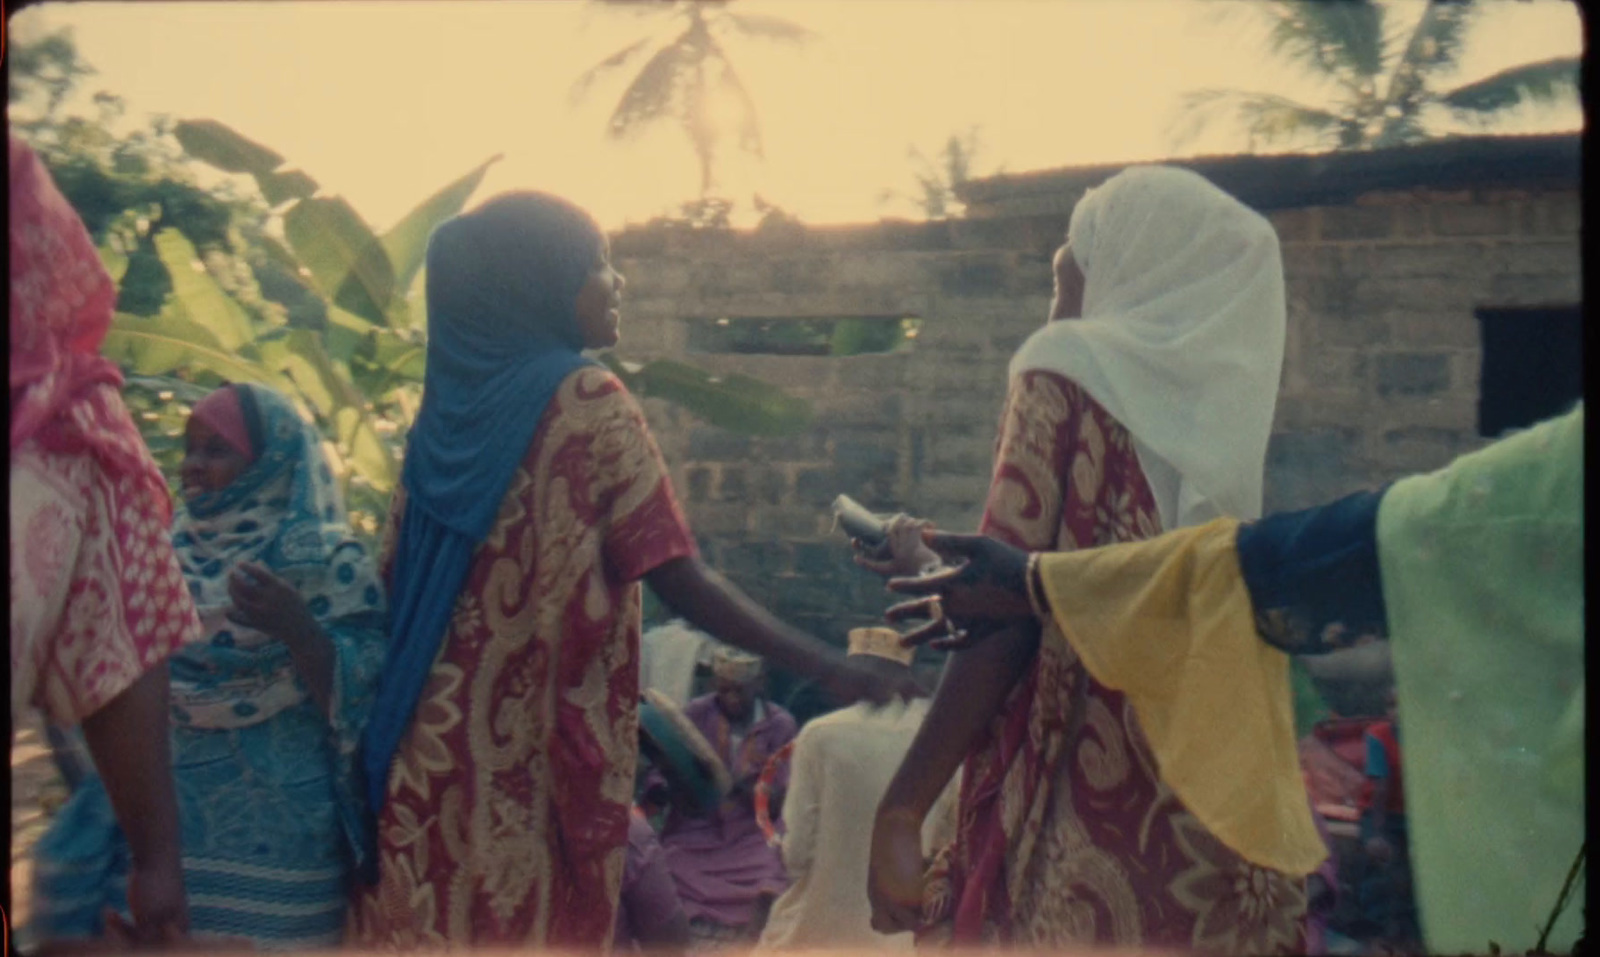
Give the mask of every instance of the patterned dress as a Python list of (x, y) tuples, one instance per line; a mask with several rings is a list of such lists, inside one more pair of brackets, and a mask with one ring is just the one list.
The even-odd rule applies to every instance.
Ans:
[[(187, 501), (174, 525), (173, 548), (203, 629), (204, 639), (179, 649), (170, 659), (172, 756), (191, 929), (196, 936), (240, 938), (262, 949), (302, 949), (337, 945), (342, 938), (359, 821), (354, 754), (384, 655), (383, 598), (369, 550), (352, 537), (318, 434), (283, 397), (255, 385), (265, 448), (229, 487)], [(129, 854), (101, 780), (91, 776), (76, 790), (38, 843), (32, 930), (42, 939), (94, 936), (102, 931), (102, 912), (107, 906), (125, 913)], [(295, 585), (332, 648), (331, 717), (311, 697), (283, 640), (229, 620), (228, 576), (244, 561), (258, 562)]]
[[(378, 820), (379, 882), (358, 892), (351, 917), (354, 943), (369, 948), (457, 945), (599, 948), (610, 944), (623, 876), (638, 744), (640, 578), (670, 560), (695, 554), (694, 542), (671, 488), (664, 462), (636, 402), (609, 371), (588, 366), (568, 376), (555, 395), (505, 496), (495, 526), (476, 554), (444, 641), (390, 773), (386, 801)], [(388, 531), (391, 553), (404, 496), (396, 495)]]
[[(924, 902), (925, 940), (950, 939), (965, 945), (994, 941), (1029, 947), (1160, 947), (1226, 953), (1301, 952), (1305, 904), (1304, 881), (1251, 865), (1205, 830), (1161, 781), (1134, 713), (1124, 696), (1095, 682), (1059, 631), (1048, 625), (1036, 660), (965, 765), (957, 840), (937, 858)], [(996, 466), (981, 531), (1023, 549), (1064, 551), (1147, 538), (1160, 533), (1159, 517), (1128, 432), (1078, 386), (1054, 373), (1034, 371), (1014, 379), (1001, 425)]]

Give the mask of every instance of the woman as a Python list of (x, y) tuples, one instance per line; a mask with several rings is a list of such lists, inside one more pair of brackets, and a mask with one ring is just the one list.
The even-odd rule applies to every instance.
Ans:
[[(982, 532), (1019, 548), (1063, 551), (1138, 539), (1224, 515), (1258, 515), (1265, 453), (1277, 393), (1285, 330), (1285, 306), (1278, 241), (1268, 222), (1191, 171), (1136, 166), (1112, 178), (1079, 201), (1055, 263), (1056, 289), (1049, 320), (1016, 354)], [(1037, 655), (1016, 653), (1040, 640), (1034, 632), (1014, 632), (952, 659), (919, 740), (935, 748), (937, 760), (908, 760), (885, 802), (897, 809), (902, 834), (912, 834), (962, 757), (966, 756), (958, 836), (929, 883), (922, 921), (963, 944), (997, 940), (1021, 946), (1147, 946), (1257, 953), (1298, 949), (1305, 902), (1302, 875), (1262, 867), (1224, 847), (1156, 772), (1142, 724), (1121, 693), (1100, 683), (1068, 645), (1045, 640)], [(887, 932), (918, 924), (914, 906), (879, 914)]]
[[(173, 544), (206, 636), (171, 657), (172, 747), (193, 932), (245, 940), (265, 949), (301, 949), (339, 944), (360, 842), (354, 839), (361, 821), (354, 755), (384, 656), (383, 598), (368, 551), (352, 534), (317, 432), (283, 396), (258, 385), (229, 385), (193, 406), (180, 474), (184, 504), (174, 525)], [(41, 936), (59, 938), (97, 934), (103, 907), (121, 907), (122, 843), (99, 783), (91, 780), (73, 795), (40, 843), (36, 886)]]
[[(1398, 704), (1407, 726), (1406, 802), (1417, 897), (1427, 948), (1443, 954), (1493, 950), (1565, 953), (1582, 929), (1581, 913), (1561, 909), (1584, 838), (1584, 737), (1583, 410), (1577, 410), (1457, 460), (1443, 469), (1327, 505), (1245, 524), (1223, 519), (1138, 544), (1031, 557), (989, 538), (929, 535), (932, 546), (960, 567), (890, 586), (907, 593), (942, 595), (942, 613), (977, 635), (1039, 615), (1054, 621), (1052, 635), (1073, 645), (1104, 681), (1127, 691), (1135, 709), (1165, 731), (1156, 742), (1163, 774), (1214, 788), (1204, 802), (1218, 814), (1237, 804), (1260, 807), (1256, 794), (1282, 771), (1247, 755), (1294, 753), (1282, 653), (1356, 655), (1350, 637), (1376, 631), (1390, 637)], [(1171, 661), (1207, 661), (1224, 679), (1192, 687), (1182, 702)], [(1270, 854), (1282, 833), (1236, 827), (1228, 838), (1239, 846)], [(899, 854), (886, 854), (884, 875), (894, 884), (907, 881)], [(929, 613), (925, 598), (890, 611), (895, 618)], [(1213, 733), (1220, 722), (1237, 732), (1232, 755)], [(945, 628), (929, 624), (909, 637), (916, 642)], [(1276, 698), (1251, 696), (1249, 688), (1271, 685)], [(1262, 641), (1238, 642), (1238, 634), (1254, 630)]]
[(164, 481), (120, 397), (121, 371), (97, 352), (110, 325), (116, 291), (84, 226), (35, 154), (19, 140), (8, 137), (10, 220), (10, 643), (12, 726), (21, 708), (39, 706), (53, 723), (79, 724), (114, 814), (127, 836), (129, 893), (136, 937), (143, 942), (172, 942), (189, 921), (180, 861), (177, 806), (168, 769), (165, 658), (172, 650), (197, 636), (199, 627), (166, 535), (171, 506)]
[(509, 193), (440, 226), (427, 253), (428, 357), (423, 397), (385, 535), (394, 646), (363, 748), (378, 864), (353, 908), (356, 939), (365, 947), (453, 944), (600, 948), (611, 938), (624, 864), (637, 749), (641, 578), (684, 619), (716, 636), (824, 681), (840, 698), (887, 697), (890, 690), (820, 642), (776, 621), (701, 563), (641, 409), (614, 375), (581, 353), (616, 343), (623, 278), (611, 266), (606, 238), (585, 211), (546, 193)]

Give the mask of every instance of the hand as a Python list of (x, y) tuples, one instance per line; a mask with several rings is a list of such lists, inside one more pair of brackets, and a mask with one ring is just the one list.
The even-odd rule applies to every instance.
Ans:
[(941, 650), (961, 650), (1006, 626), (1036, 617), (1028, 597), (1027, 573), (1028, 553), (985, 536), (939, 533), (928, 529), (923, 532), (926, 543), (944, 559), (961, 563), (918, 578), (894, 578), (888, 584), (889, 589), (903, 594), (926, 596), (890, 607), (885, 618), (894, 623), (910, 618), (927, 618), (928, 622), (903, 637), (902, 644), (915, 645), (931, 641), (931, 647)]
[(925, 696), (926, 692), (910, 674), (892, 681), (848, 658), (844, 657), (820, 679), (819, 683), (829, 696), (846, 705), (863, 700), (882, 706), (896, 699), (908, 699)]
[(921, 844), (921, 818), (915, 812), (901, 808), (880, 808), (872, 834), (868, 881), (868, 895), (871, 908), (871, 927), (879, 933), (895, 933), (914, 930), (919, 926), (925, 864)]
[(857, 564), (886, 577), (918, 575), (929, 566), (939, 564), (939, 555), (927, 547), (922, 538), (923, 530), (933, 528), (932, 522), (916, 519), (902, 513), (894, 516), (886, 521), (887, 537), (878, 546), (869, 546), (858, 539), (851, 539), (857, 553), (855, 560)]
[(233, 609), (227, 614), (228, 620), (282, 639), (315, 624), (304, 600), (294, 586), (256, 562), (242, 562), (230, 575), (228, 587)]
[(188, 908), (181, 865), (176, 854), (170, 854), (153, 864), (143, 865), (135, 861), (129, 875), (128, 900), (134, 923), (129, 932), (134, 943), (143, 946), (166, 946), (187, 935), (189, 924)]

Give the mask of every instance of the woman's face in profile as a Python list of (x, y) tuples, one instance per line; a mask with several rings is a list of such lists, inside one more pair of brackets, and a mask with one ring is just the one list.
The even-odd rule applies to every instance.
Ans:
[(581, 338), (585, 349), (603, 349), (616, 345), (620, 337), (620, 303), (625, 281), (612, 265), (610, 259), (609, 244), (602, 240), (596, 263), (579, 293), (576, 302), (576, 317)]
[(1049, 320), (1080, 318), (1082, 314), (1085, 278), (1072, 253), (1070, 243), (1063, 244), (1056, 252), (1053, 261), (1054, 287)]
[(220, 491), (237, 479), (252, 462), (248, 457), (236, 449), (215, 430), (204, 422), (191, 417), (186, 425), (186, 451), (179, 470), (183, 496), (187, 500), (203, 493)]

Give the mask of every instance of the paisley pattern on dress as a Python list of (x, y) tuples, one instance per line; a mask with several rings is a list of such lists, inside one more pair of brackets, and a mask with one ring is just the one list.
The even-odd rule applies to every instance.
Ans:
[[(358, 889), (351, 916), (352, 942), (367, 949), (421, 945), (532, 946), (591, 950), (608, 945), (619, 897), (636, 755), (641, 577), (670, 560), (695, 554), (693, 538), (671, 489), (665, 464), (636, 402), (609, 371), (588, 366), (570, 375), (558, 390), (501, 505), (494, 529), (480, 546), (425, 691), (390, 772), (387, 801), (379, 819), (379, 877), (376, 887)], [(397, 494), (387, 541), (404, 500)]]
[[(964, 767), (957, 838), (935, 858), (924, 897), (922, 940), (966, 945), (994, 942), (1045, 948), (1076, 946), (1152, 947), (1225, 953), (1294, 953), (1301, 947), (1305, 900), (1303, 880), (1249, 865), (1208, 833), (1161, 781), (1135, 715), (1124, 696), (1097, 683), (1053, 625), (1046, 625), (1037, 659)], [(1159, 516), (1127, 430), (1077, 385), (1051, 372), (1033, 371), (1014, 379), (1001, 421), (995, 470), (981, 531), (1022, 549), (1063, 551), (1147, 538), (1161, 533)]]

